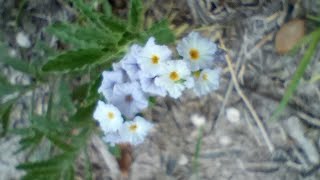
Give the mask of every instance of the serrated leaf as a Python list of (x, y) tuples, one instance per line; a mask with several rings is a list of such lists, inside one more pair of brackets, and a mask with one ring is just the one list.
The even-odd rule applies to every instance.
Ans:
[(130, 0), (129, 10), (128, 25), (128, 29), (133, 32), (139, 32), (142, 28), (143, 22), (143, 18), (144, 12), (142, 2), (141, 0)]
[(121, 36), (119, 33), (106, 33), (95, 28), (91, 27), (83, 27), (81, 28), (76, 30), (75, 32), (75, 36), (79, 39), (83, 40), (87, 42), (95, 42), (102, 45), (106, 46), (111, 45), (116, 45), (119, 40), (120, 40)]
[(48, 169), (44, 171), (42, 170), (27, 171), (27, 175), (26, 173), (22, 178), (22, 180), (53, 180), (60, 179), (60, 171), (57, 171), (59, 170), (52, 168), (54, 169)]
[(100, 49), (79, 49), (81, 50), (69, 51), (59, 55), (56, 57), (48, 61), (42, 68), (43, 71), (50, 72), (50, 71), (57, 72), (63, 72), (74, 71), (83, 69), (88, 66), (93, 64), (100, 60), (106, 53), (104, 52)]
[(58, 155), (51, 158), (47, 160), (35, 162), (29, 162), (21, 164), (19, 164), (16, 168), (18, 169), (30, 171), (31, 170), (38, 170), (42, 169), (42, 170), (55, 168), (60, 169), (66, 168), (65, 167), (69, 164), (65, 164), (71, 161), (69, 160), (73, 160), (74, 156), (74, 154), (70, 153), (64, 153), (59, 155)]
[(37, 133), (34, 134), (34, 135), (23, 137), (19, 142), (20, 146), (18, 150), (14, 153), (18, 153), (32, 147), (35, 147), (40, 144), (41, 140), (42, 140), (43, 134)]
[(70, 144), (69, 144), (64, 141), (66, 139), (62, 140), (64, 139), (58, 136), (60, 135), (57, 134), (55, 135), (47, 135), (46, 137), (56, 146), (65, 151), (75, 151), (76, 149), (75, 147)]
[(57, 23), (50, 26), (46, 29), (47, 31), (48, 32), (54, 35), (59, 39), (64, 42), (72, 45), (76, 48), (97, 48), (100, 46), (96, 43), (91, 41), (92, 42), (85, 42), (84, 40), (77, 38), (75, 34), (78, 29), (80, 29), (80, 27), (76, 25), (72, 24), (64, 23)]
[(106, 32), (110, 32), (110, 30), (104, 26), (100, 19), (100, 15), (91, 8), (81, 0), (73, 0), (73, 1), (75, 5), (80, 11), (89, 21), (93, 25), (98, 28), (102, 29)]
[(151, 28), (149, 28), (146, 32), (147, 35), (145, 40), (146, 42), (146, 39), (152, 36), (156, 38), (157, 42), (157, 43), (162, 44), (166, 44), (173, 43), (175, 40), (175, 36), (171, 29), (169, 27), (169, 23), (165, 20), (163, 20), (153, 24)]

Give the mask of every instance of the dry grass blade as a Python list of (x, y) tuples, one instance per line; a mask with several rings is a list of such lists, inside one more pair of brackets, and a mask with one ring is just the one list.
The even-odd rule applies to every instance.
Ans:
[[(242, 99), (246, 105), (254, 119), (258, 126), (266, 143), (268, 148), (270, 152), (273, 152), (274, 150), (274, 146), (271, 142), (267, 134), (266, 130), (256, 112), (246, 96), (245, 95), (241, 89), (237, 80), (235, 72), (232, 66), (232, 62), (230, 57), (229, 56), (227, 51), (226, 55), (226, 59), (228, 66), (232, 79), (235, 88), (239, 95)], [(222, 48), (226, 50), (226, 48), (224, 44), (224, 42), (221, 36), (220, 35), (219, 39)]]

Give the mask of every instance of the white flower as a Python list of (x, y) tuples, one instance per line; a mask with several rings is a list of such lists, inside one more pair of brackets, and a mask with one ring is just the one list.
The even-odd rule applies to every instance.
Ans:
[(166, 89), (171, 97), (176, 98), (180, 97), (182, 93), (182, 91), (186, 88), (190, 88), (194, 85), (193, 79), (190, 75), (191, 73), (188, 67), (187, 66), (185, 61), (179, 60), (174, 60), (166, 62), (165, 67), (164, 65), (165, 68), (161, 74), (155, 80), (155, 84)]
[(143, 118), (139, 116), (137, 116), (131, 121), (126, 121), (123, 125), (119, 132), (120, 135), (122, 139), (123, 140), (131, 144), (136, 145), (141, 144), (144, 140), (150, 130), (153, 126), (152, 124)]
[(218, 89), (219, 85), (220, 69), (213, 69), (215, 70), (209, 69), (205, 69), (200, 72), (201, 71), (194, 72), (193, 75), (195, 79), (194, 91), (197, 96), (200, 96), (205, 95), (209, 93), (214, 90)]
[(125, 77), (124, 73), (120, 70), (116, 70), (118, 71), (105, 71), (102, 73), (103, 79), (101, 85), (98, 90), (98, 92), (103, 94), (107, 101), (109, 102), (111, 97), (112, 97), (113, 93), (113, 89), (116, 84), (122, 83), (125, 81)]
[(161, 72), (162, 66), (162, 65), (165, 61), (169, 60), (172, 52), (171, 51), (167, 46), (155, 44), (155, 38), (151, 37), (143, 48), (137, 60), (142, 70), (143, 71), (152, 75), (157, 75)]
[(146, 96), (145, 95), (142, 91), (139, 83), (135, 81), (135, 82), (126, 83), (120, 84), (116, 84), (114, 87), (113, 95), (111, 98), (111, 103), (118, 107), (119, 109), (122, 113), (124, 115), (128, 118), (132, 118), (133, 117), (139, 112), (144, 109), (148, 106), (148, 101)]
[(137, 80), (139, 79), (139, 75), (141, 70), (140, 66), (137, 61), (137, 58), (142, 49), (143, 48), (135, 44), (131, 46), (128, 54), (120, 61), (121, 65), (121, 67), (125, 70), (129, 77), (131, 81)]
[(152, 76), (145, 73), (142, 73), (138, 76), (140, 77), (140, 81), (141, 87), (143, 91), (150, 94), (151, 95), (156, 95), (164, 97), (167, 95), (166, 89), (165, 89), (162, 87), (155, 84), (155, 80), (157, 76)]
[(215, 52), (217, 51), (217, 47), (216, 44), (207, 39), (200, 36), (199, 33), (193, 32), (191, 32), (187, 37), (183, 38), (179, 44), (177, 46), (177, 50), (180, 55), (188, 62), (188, 66), (190, 67), (191, 71), (196, 71), (200, 69), (206, 68), (210, 68), (213, 64)]
[(118, 130), (119, 130), (123, 123), (123, 119), (119, 110), (114, 106), (110, 104), (105, 104), (104, 102), (100, 101), (98, 101), (98, 104), (95, 111), (93, 115), (94, 119), (98, 121), (102, 129), (105, 133), (114, 132)]

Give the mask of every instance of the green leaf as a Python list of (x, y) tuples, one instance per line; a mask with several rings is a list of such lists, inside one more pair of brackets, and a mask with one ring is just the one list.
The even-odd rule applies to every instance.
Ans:
[(139, 32), (142, 28), (143, 22), (143, 18), (144, 12), (142, 2), (141, 0), (130, 0), (129, 10), (128, 25), (128, 29), (133, 32)]
[(42, 161), (36, 162), (29, 162), (21, 164), (16, 167), (18, 169), (30, 171), (31, 170), (38, 170), (55, 169), (62, 169), (69, 165), (68, 163), (73, 160), (74, 156), (74, 154), (70, 153), (64, 153), (53, 157), (50, 159)]
[(70, 116), (70, 121), (71, 121), (81, 126), (81, 124), (86, 125), (88, 125), (88, 122), (94, 122), (92, 118), (92, 115), (94, 110), (96, 106), (96, 103), (93, 103), (93, 104), (83, 107), (79, 108), (75, 114), (71, 117)]
[(14, 93), (17, 92), (21, 91), (25, 89), (30, 86), (13, 85), (8, 82), (5, 77), (4, 77), (0, 75), (0, 98), (6, 95), (9, 95)]
[(53, 135), (50, 135), (46, 136), (52, 143), (61, 149), (65, 151), (72, 152), (70, 151), (75, 151), (76, 149), (72, 144), (68, 143), (67, 143), (63, 140), (67, 138), (63, 137), (59, 137), (59, 135), (57, 134)]
[(99, 76), (94, 80), (93, 81), (89, 87), (86, 98), (84, 104), (85, 105), (93, 104), (94, 103), (98, 100), (99, 96), (98, 89), (100, 86), (102, 80), (101, 76)]
[(174, 33), (170, 30), (169, 25), (169, 23), (165, 20), (163, 20), (153, 24), (151, 28), (149, 28), (146, 32), (146, 36), (143, 37), (145, 38), (144, 41), (145, 41), (150, 37), (152, 36), (156, 38), (157, 42), (157, 43), (162, 44), (167, 44), (172, 43), (175, 41), (175, 37)]
[(102, 0), (101, 0), (102, 6), (103, 4), (104, 15), (107, 17), (111, 17), (112, 15), (112, 8), (109, 2), (110, 1)]
[(112, 32), (124, 33), (126, 31), (127, 23), (127, 22), (114, 16), (101, 16), (101, 20), (105, 26), (109, 28)]
[(318, 29), (314, 35), (312, 40), (311, 40), (310, 44), (294, 74), (292, 79), (284, 94), (284, 96), (281, 101), (276, 110), (273, 114), (270, 119), (272, 120), (276, 120), (276, 119), (281, 113), (285, 108), (291, 98), (299, 83), (299, 82), (303, 75), (313, 56), (316, 50), (318, 44), (320, 40), (320, 29)]
[(42, 68), (42, 70), (47, 72), (51, 71), (62, 72), (74, 71), (83, 69), (89, 65), (91, 65), (99, 61), (106, 53), (104, 52), (100, 49), (81, 49), (79, 50), (71, 51), (61, 54), (54, 58), (48, 61)]
[(91, 41), (90, 42), (86, 42), (83, 40), (78, 38), (75, 34), (77, 30), (81, 28), (82, 27), (73, 24), (63, 23), (57, 23), (48, 27), (48, 28), (45, 30), (51, 34), (55, 35), (56, 37), (64, 42), (72, 45), (76, 48), (96, 48), (100, 46), (96, 43)]
[(320, 23), (320, 16), (307, 15), (307, 19), (315, 21), (315, 22)]
[(105, 46), (110, 45), (116, 45), (116, 43), (120, 40), (121, 36), (119, 33), (106, 33), (97, 29), (93, 27), (81, 27), (81, 28), (76, 30), (75, 32), (75, 36), (79, 39), (83, 40), (87, 42), (95, 42), (97, 43)]
[(110, 32), (110, 30), (104, 26), (100, 19), (100, 15), (91, 8), (81, 0), (73, 0), (75, 6), (80, 10), (81, 14), (83, 14), (89, 21), (89, 22), (97, 28), (99, 28), (105, 31), (106, 32)]
[(40, 144), (43, 137), (43, 134), (42, 134), (38, 132), (34, 132), (34, 134), (32, 135), (26, 136), (22, 138), (19, 142), (20, 145), (19, 149), (15, 152), (18, 153), (25, 150), (29, 148), (33, 148), (39, 145)]
[(13, 106), (13, 102), (9, 102), (9, 103), (4, 104), (6, 105), (1, 105), (0, 111), (0, 115), (2, 124), (2, 129), (1, 136), (4, 136), (7, 132), (10, 122), (10, 114)]

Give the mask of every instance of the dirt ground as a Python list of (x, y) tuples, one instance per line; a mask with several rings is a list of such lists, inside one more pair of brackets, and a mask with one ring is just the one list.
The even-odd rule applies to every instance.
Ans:
[[(195, 96), (190, 92), (186, 92), (183, 97), (176, 101), (170, 98), (158, 99), (157, 104), (145, 112), (145, 117), (151, 119), (155, 124), (154, 130), (143, 144), (134, 148), (127, 148), (127, 174), (123, 173), (120, 179), (145, 180), (179, 179), (256, 180), (285, 180), (306, 179), (315, 180), (320, 179), (320, 87), (319, 81), (311, 83), (309, 79), (320, 73), (320, 53), (319, 46), (292, 100), (277, 122), (268, 121), (280, 101), (305, 50), (304, 47), (294, 55), (290, 56), (277, 53), (275, 46), (275, 35), (284, 24), (293, 19), (305, 19), (306, 14), (312, 14), (320, 11), (320, 3), (312, 0), (306, 2), (299, 0), (240, 0), (236, 1), (230, 0), (221, 1), (189, 0), (178, 1), (170, 0), (154, 0), (146, 2), (146, 23), (168, 17), (179, 38), (191, 31), (198, 31), (220, 44), (225, 44), (232, 61), (232, 66), (236, 74), (236, 82), (231, 79), (230, 66), (224, 61), (217, 64), (223, 71), (219, 89), (207, 96), (199, 98)], [(72, 20), (74, 16), (72, 9), (60, 0), (35, 0), (25, 5), (17, 27), (13, 22), (18, 13), (17, 1), (10, 1), (0, 0), (1, 13), (0, 30), (4, 32), (4, 39), (19, 55), (27, 59), (32, 58), (35, 53), (33, 48), (21, 50), (16, 43), (16, 36), (18, 32), (25, 32), (33, 45), (38, 38), (54, 45), (54, 39), (43, 32), (43, 28), (55, 21), (62, 20)], [(90, 156), (93, 163), (95, 179), (115, 179), (119, 171), (117, 163), (106, 150), (101, 150), (101, 140), (93, 137)], [(4, 179), (19, 179), (21, 173), (17, 173), (11, 168), (24, 158), (7, 155), (15, 161), (8, 160), (1, 156), (0, 161), (0, 174), (4, 173)], [(200, 119), (205, 119), (201, 148), (199, 154), (197, 172), (193, 166), (199, 130), (197, 123)], [(124, 15), (126, 11), (126, 1), (117, 1), (112, 2), (114, 11), (120, 15)], [(17, 140), (13, 137), (0, 140), (0, 152), (4, 152), (5, 147), (14, 147)], [(16, 74), (14, 81), (20, 82), (28, 78)], [(307, 33), (314, 27), (305, 20), (305, 28)], [(82, 179), (81, 174), (81, 157), (79, 161), (78, 179)], [(17, 119), (24, 119), (22, 113)], [(47, 6), (51, 7), (48, 12)]]

